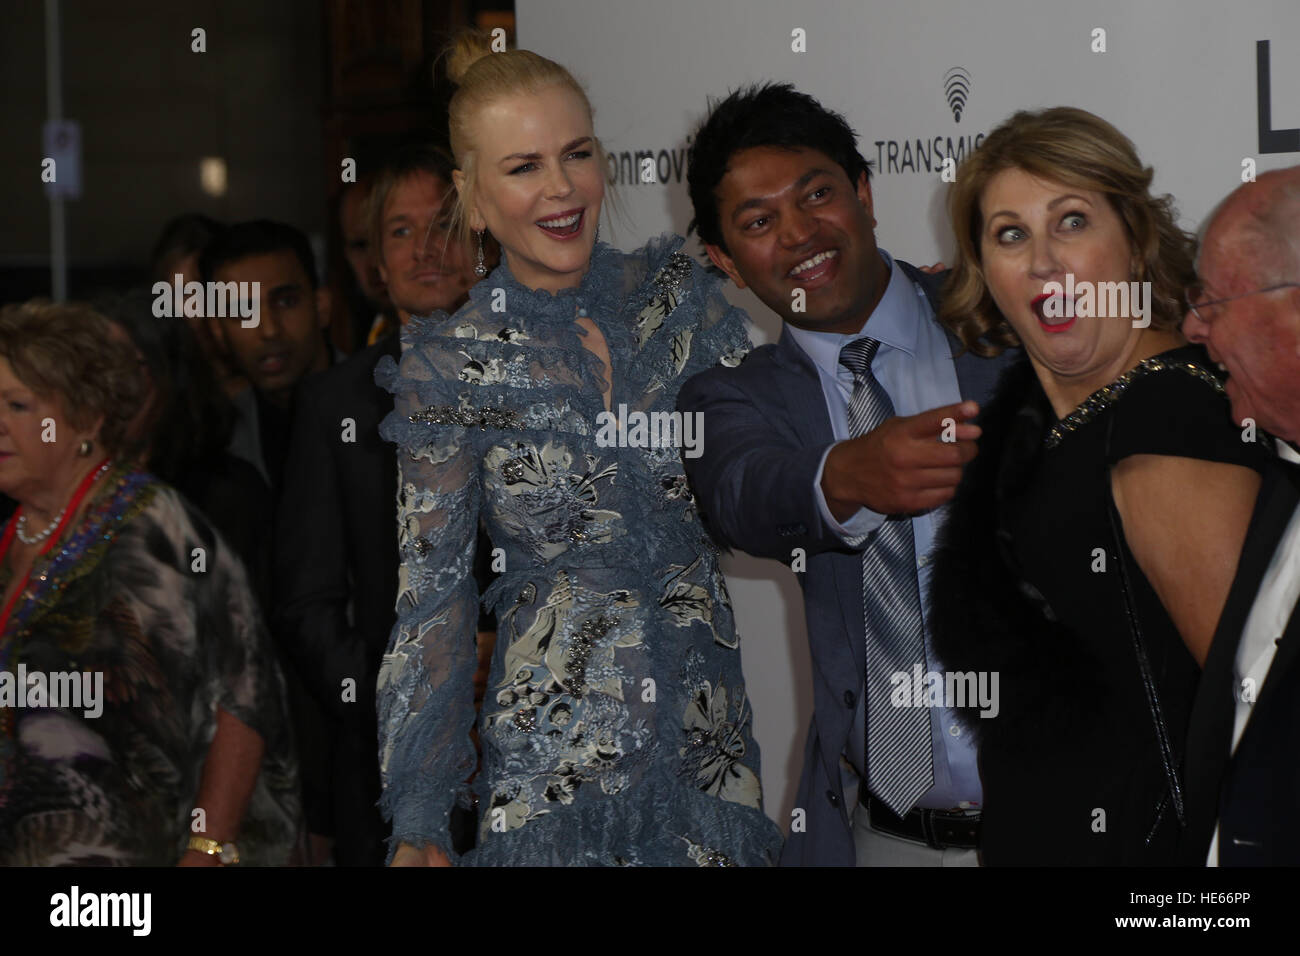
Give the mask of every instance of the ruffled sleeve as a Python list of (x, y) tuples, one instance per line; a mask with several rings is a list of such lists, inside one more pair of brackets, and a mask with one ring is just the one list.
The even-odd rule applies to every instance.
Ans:
[(448, 826), (450, 809), (468, 793), (467, 780), (475, 768), (475, 752), (469, 736), (475, 717), (472, 677), (477, 664), (475, 642), (478, 596), (473, 570), (481, 490), (475, 449), (476, 417), (487, 413), (462, 406), (455, 383), (438, 364), (446, 351), (435, 332), (437, 320), (414, 319), (404, 332), (400, 367), (386, 356), (376, 370), (376, 381), (395, 395), (395, 409), (381, 425), (381, 436), (397, 444), (398, 466), (397, 512), (400, 567), (395, 624), (377, 681), (383, 811), (393, 824), (392, 851), (401, 842), (418, 848), (434, 844), (454, 860)]

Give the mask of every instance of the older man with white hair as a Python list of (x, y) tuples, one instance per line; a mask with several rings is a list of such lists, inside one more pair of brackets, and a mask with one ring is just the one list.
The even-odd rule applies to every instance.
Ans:
[(1188, 814), (1182, 859), (1188, 865), (1268, 865), (1300, 863), (1300, 670), (1300, 466), (1300, 291), (1300, 166), (1267, 173), (1235, 190), (1210, 217), (1197, 262), (1198, 283), (1188, 290), (1188, 311), (1183, 327), (1188, 339), (1203, 344), (1228, 375), (1227, 386), (1234, 418), (1243, 426), (1243, 440), (1277, 440), (1280, 462), (1264, 479), (1238, 567), (1205, 667), (1189, 730), (1185, 768)]

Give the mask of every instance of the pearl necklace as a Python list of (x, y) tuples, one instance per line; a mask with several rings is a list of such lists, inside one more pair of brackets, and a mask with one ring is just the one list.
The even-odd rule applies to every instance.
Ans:
[[(16, 525), (16, 533), (18, 538), (23, 544), (28, 546), (38, 544), (46, 540), (60, 524), (67, 509), (67, 505), (59, 512), (45, 529), (39, 533), (30, 537), (25, 533), (26, 525), (26, 515), (20, 515)], [(110, 463), (106, 461), (97, 471), (92, 479), (92, 483), (98, 480), (109, 467)]]

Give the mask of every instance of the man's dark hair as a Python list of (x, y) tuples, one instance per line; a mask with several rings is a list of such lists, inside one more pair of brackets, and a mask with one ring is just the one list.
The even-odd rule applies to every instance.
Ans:
[(169, 272), (177, 261), (193, 255), (201, 255), (213, 238), (222, 228), (221, 224), (208, 216), (198, 213), (186, 213), (175, 217), (166, 223), (154, 245), (150, 258), (150, 271), (152, 280), (164, 280), (170, 282), (173, 277)]
[(813, 97), (797, 91), (790, 83), (770, 83), (740, 88), (715, 105), (695, 133), (688, 155), (688, 189), (695, 214), (688, 231), (696, 231), (703, 242), (725, 248), (718, 214), (716, 188), (727, 172), (731, 157), (741, 150), (766, 146), (790, 149), (817, 149), (837, 163), (855, 186), (862, 172), (870, 176), (871, 164), (857, 150), (857, 135), (841, 115), (822, 106)]
[(218, 232), (200, 257), (199, 266), (204, 281), (212, 281), (215, 271), (223, 265), (250, 257), (290, 250), (299, 260), (312, 288), (316, 289), (319, 284), (315, 266), (315, 257), (306, 235), (291, 225), (269, 220), (254, 220), (233, 225)]

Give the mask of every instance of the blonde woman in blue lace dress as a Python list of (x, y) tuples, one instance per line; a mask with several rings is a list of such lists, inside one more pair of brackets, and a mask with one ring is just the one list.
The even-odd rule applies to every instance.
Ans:
[[(563, 67), (527, 51), (489, 53), (481, 35), (460, 37), (448, 65), (460, 87), (449, 109), (462, 230), (478, 245), (486, 229), (503, 247), (503, 264), (471, 290), (471, 299), (457, 314), (415, 319), (405, 328), (400, 365), (387, 358), (376, 376), (397, 398), (381, 433), (399, 446), (399, 615), (378, 683), (384, 809), (394, 823), (394, 865), (765, 865), (776, 861), (781, 834), (762, 809), (758, 751), (726, 586), (684, 477), (681, 457), (706, 436), (674, 414), (677, 390), (688, 377), (720, 362), (737, 363), (749, 346), (744, 317), (671, 236), (628, 255), (595, 241), (606, 171), (585, 93)], [(482, 598), (499, 615), (498, 639), (478, 726), (483, 764), (473, 780), (475, 628), (479, 598), (472, 571), (479, 518), (486, 523), (500, 577)], [(476, 848), (458, 857), (448, 834), (449, 811), (477, 796)]]

